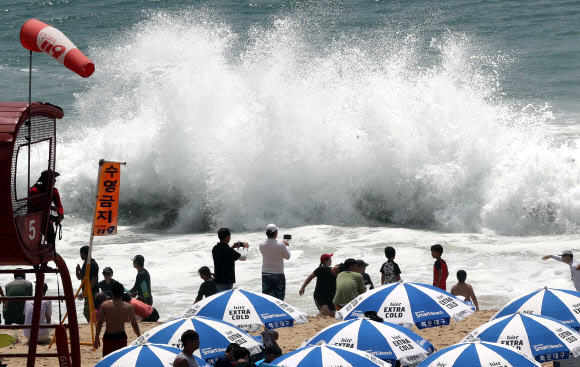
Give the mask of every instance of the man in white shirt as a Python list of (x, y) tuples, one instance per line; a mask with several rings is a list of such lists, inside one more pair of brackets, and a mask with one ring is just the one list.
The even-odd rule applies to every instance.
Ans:
[[(51, 324), (52, 304), (50, 300), (42, 300), (40, 316), (40, 324)], [(32, 321), (34, 302), (35, 301), (29, 300), (25, 302), (24, 312), (25, 318), (25, 324), (30, 325)], [(39, 328), (38, 335), (38, 344), (47, 344), (51, 341), (50, 337), (51, 329), (49, 328)], [(29, 329), (22, 329), (23, 335), (29, 339), (31, 330)], [(46, 282), (43, 288), (43, 296), (45, 296), (48, 289)]]
[(571, 280), (573, 281), (576, 291), (580, 291), (580, 262), (573, 259), (573, 252), (570, 250), (564, 250), (563, 253), (557, 256), (555, 255), (547, 255), (541, 258), (544, 260), (550, 259), (551, 258), (555, 260), (563, 262), (569, 265), (571, 272)]
[(285, 295), (285, 290), (286, 282), (284, 272), (284, 260), (290, 260), (289, 242), (285, 240), (281, 241), (277, 240), (278, 232), (278, 227), (274, 224), (269, 224), (266, 229), (267, 240), (261, 243), (259, 247), (263, 257), (262, 270), (262, 293), (270, 295), (284, 301)]

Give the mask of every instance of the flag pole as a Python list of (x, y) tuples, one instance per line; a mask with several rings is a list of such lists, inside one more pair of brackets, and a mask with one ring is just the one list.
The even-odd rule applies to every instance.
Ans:
[(96, 187), (94, 206), (93, 215), (89, 245), (89, 251), (87, 259), (87, 264), (85, 272), (85, 276), (83, 282), (85, 286), (85, 294), (88, 294), (89, 306), (90, 314), (90, 318), (89, 322), (91, 326), (91, 341), (93, 345), (93, 351), (95, 351), (94, 344), (95, 339), (94, 322), (94, 301), (92, 292), (92, 288), (90, 280), (90, 269), (92, 257), (92, 250), (94, 238), (94, 229), (96, 212), (98, 201), (99, 184), (101, 177), (101, 171), (100, 167), (105, 163), (104, 159), (99, 160), (99, 170)]

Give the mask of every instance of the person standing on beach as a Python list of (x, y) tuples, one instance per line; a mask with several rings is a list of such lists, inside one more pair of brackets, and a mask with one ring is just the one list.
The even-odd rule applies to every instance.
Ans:
[(278, 235), (278, 227), (274, 224), (269, 224), (266, 229), (267, 240), (258, 245), (263, 258), (262, 265), (262, 293), (270, 295), (283, 301), (285, 296), (286, 281), (284, 271), (284, 260), (289, 260), (291, 255), (289, 249), (289, 243), (287, 240), (279, 241), (276, 239)]
[(149, 305), (153, 305), (153, 299), (151, 289), (151, 284), (149, 272), (144, 268), (144, 257), (141, 255), (136, 255), (133, 259), (133, 267), (138, 270), (135, 283), (133, 287), (130, 291), (132, 297), (137, 296), (137, 299)]
[(380, 270), (381, 276), (381, 284), (387, 284), (396, 282), (400, 281), (401, 277), (400, 278), (401, 271), (397, 263), (394, 262), (396, 254), (396, 250), (391, 246), (387, 246), (384, 250), (387, 262), (383, 263)]
[(312, 272), (307, 278), (299, 291), (300, 297), (304, 294), (306, 286), (316, 277), (317, 279), (313, 297), (318, 310), (324, 315), (334, 317), (335, 315), (335, 308), (333, 302), (334, 295), (336, 291), (336, 277), (332, 273), (332, 258), (333, 254), (323, 254), (320, 258), (320, 266)]
[(194, 352), (199, 349), (200, 342), (199, 335), (196, 331), (192, 330), (186, 330), (182, 335), (180, 340), (183, 345), (183, 350), (178, 354), (176, 356), (173, 362), (173, 367), (198, 367), (198, 364), (193, 355)]
[(441, 258), (443, 252), (443, 248), (440, 244), (436, 244), (431, 247), (431, 251), (432, 257), (436, 259), (433, 270), (434, 270), (433, 286), (437, 287), (445, 291), (446, 291), (446, 281), (448, 277), (448, 270), (446, 262)]
[(112, 286), (113, 299), (102, 303), (100, 310), (99, 317), (96, 329), (94, 345), (95, 349), (100, 348), (100, 335), (103, 324), (106, 319), (106, 327), (103, 336), (103, 357), (117, 350), (127, 346), (127, 335), (124, 328), (127, 318), (138, 338), (141, 334), (135, 316), (133, 307), (129, 304), (123, 301), (122, 297), (124, 293), (124, 286), (116, 281)]
[[(99, 272), (99, 268), (98, 264), (95, 259), (91, 257), (89, 278), (93, 300), (97, 293), (99, 293), (98, 278)], [(89, 250), (89, 246), (83, 246), (80, 250), (80, 258), (84, 261), (82, 267), (77, 263), (76, 270), (76, 275), (77, 279), (82, 281), (85, 276), (88, 256)], [(78, 299), (81, 300), (84, 298), (84, 308), (83, 313), (88, 323), (90, 320), (90, 311), (89, 298), (84, 296), (85, 291), (83, 287), (83, 294), (79, 295)]]
[(243, 249), (241, 254), (233, 249), (240, 247), (240, 242), (237, 242), (230, 246), (229, 243), (231, 240), (231, 231), (227, 228), (220, 228), (218, 231), (219, 242), (212, 248), (212, 255), (214, 264), (215, 278), (215, 286), (218, 292), (231, 289), (236, 281), (235, 274), (235, 261), (245, 261), (247, 258), (249, 246), (245, 241), (242, 245)]
[(355, 259), (350, 258), (344, 261), (344, 270), (337, 276), (336, 285), (336, 294), (333, 300), (336, 310), (338, 311), (348, 303), (366, 291), (363, 276), (358, 271), (357, 263)]
[(545, 255), (541, 260), (553, 259), (558, 261), (563, 262), (569, 265), (571, 273), (571, 279), (577, 292), (580, 291), (580, 262), (573, 259), (573, 250), (565, 250), (559, 255)]
[(455, 296), (460, 296), (464, 298), (464, 302), (470, 306), (474, 306), (477, 312), (479, 309), (479, 305), (472, 286), (467, 283), (465, 283), (467, 276), (466, 272), (463, 270), (458, 270), (457, 275), (458, 283), (453, 286), (450, 293)]
[(217, 287), (216, 289), (215, 281), (213, 277), (214, 275), (207, 266), (202, 266), (198, 271), (199, 275), (204, 282), (200, 285), (198, 293), (194, 303), (196, 303), (203, 299), (204, 297), (208, 297), (218, 292)]

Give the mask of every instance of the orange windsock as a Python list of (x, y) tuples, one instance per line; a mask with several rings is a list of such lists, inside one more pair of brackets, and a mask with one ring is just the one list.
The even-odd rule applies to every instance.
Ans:
[(26, 49), (36, 52), (45, 52), (63, 64), (64, 66), (85, 78), (89, 77), (94, 72), (95, 68), (94, 64), (59, 30), (36, 19), (29, 19), (22, 27), (20, 33), (20, 39), (21, 43)]

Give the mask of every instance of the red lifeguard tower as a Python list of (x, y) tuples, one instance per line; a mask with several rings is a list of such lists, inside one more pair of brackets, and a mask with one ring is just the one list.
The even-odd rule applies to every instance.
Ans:
[[(34, 300), (33, 316), (31, 325), (0, 326), (0, 329), (31, 329), (28, 354), (0, 354), (0, 357), (18, 357), (27, 358), (27, 367), (34, 367), (36, 357), (58, 357), (60, 366), (70, 365), (80, 367), (80, 349), (78, 323), (71, 280), (67, 266), (52, 244), (47, 244), (44, 234), (48, 225), (52, 199), (52, 181), (47, 193), (29, 197), (29, 189), (42, 170), (54, 170), (56, 157), (56, 120), (63, 117), (62, 108), (45, 103), (7, 102), (0, 102), (0, 265), (4, 266), (9, 265), (30, 266), (26, 269), (3, 269), (0, 273), (32, 273), (36, 275), (35, 297), (4, 297), (7, 301), (22, 300)], [(41, 303), (42, 299), (64, 301), (69, 317), (68, 325), (55, 324), (41, 326), (55, 328), (58, 335), (66, 337), (57, 338), (57, 353), (37, 353), (37, 342), (40, 319)], [(60, 274), (64, 296), (42, 296), (45, 276), (48, 272)], [(65, 327), (67, 327), (72, 351), (69, 355)], [(51, 268), (46, 264), (53, 260), (57, 268)]]

